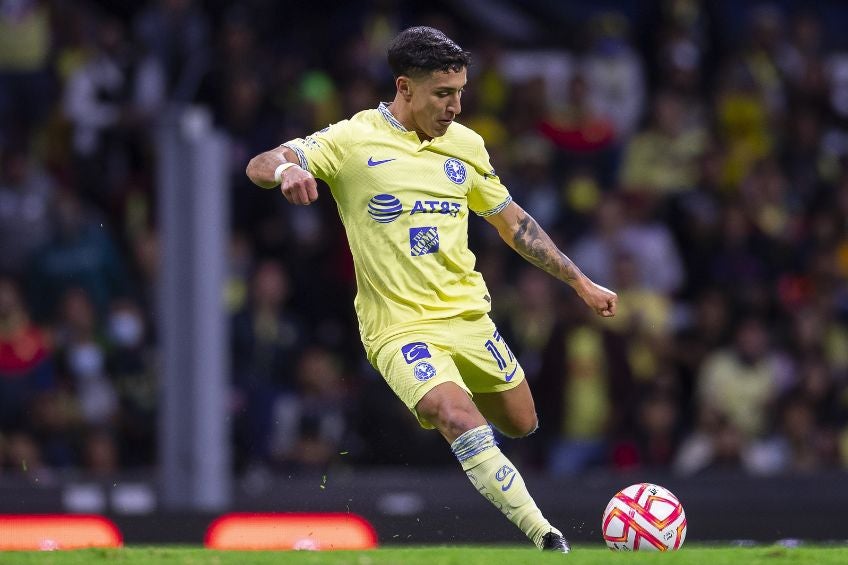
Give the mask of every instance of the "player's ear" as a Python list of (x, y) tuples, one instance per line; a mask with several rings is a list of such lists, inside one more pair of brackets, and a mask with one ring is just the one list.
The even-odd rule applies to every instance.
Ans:
[(408, 76), (402, 75), (396, 78), (396, 84), (397, 90), (404, 99), (407, 103), (411, 98), (412, 92), (411, 84), (411, 80)]

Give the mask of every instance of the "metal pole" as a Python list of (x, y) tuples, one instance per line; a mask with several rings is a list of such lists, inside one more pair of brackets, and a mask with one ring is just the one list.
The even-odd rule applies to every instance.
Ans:
[(224, 510), (231, 500), (231, 475), (228, 416), (226, 411), (228, 343), (226, 315), (222, 299), (226, 268), (228, 225), (228, 177), (227, 140), (223, 134), (213, 129), (207, 115), (200, 108), (177, 111), (164, 121), (158, 133), (157, 146), (158, 156), (157, 187), (161, 253), (158, 324), (162, 362), (159, 429), (159, 459), (161, 503), (165, 510)]

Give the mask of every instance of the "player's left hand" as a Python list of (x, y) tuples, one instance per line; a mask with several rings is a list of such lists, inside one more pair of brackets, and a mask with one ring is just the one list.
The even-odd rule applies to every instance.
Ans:
[(611, 317), (615, 316), (618, 297), (616, 293), (602, 286), (587, 280), (585, 285), (578, 290), (578, 294), (589, 307), (593, 309), (595, 313), (603, 317)]

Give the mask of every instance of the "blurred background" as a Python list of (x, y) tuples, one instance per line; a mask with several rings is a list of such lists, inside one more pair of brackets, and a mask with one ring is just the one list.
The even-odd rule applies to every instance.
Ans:
[[(589, 534), (611, 494), (635, 480), (661, 481), (681, 496), (689, 514), (704, 512), (700, 536), (735, 536), (722, 527), (730, 494), (741, 517), (753, 507), (773, 516), (787, 506), (767, 501), (811, 488), (814, 514), (836, 501), (848, 462), (848, 44), (848, 5), (838, 0), (754, 2), (734, 0), (536, 0), (285, 2), (266, 0), (0, 0), (0, 487), (2, 511), (91, 511), (123, 515), (130, 541), (169, 538), (139, 526), (146, 515), (182, 513), (170, 533), (213, 509), (327, 509), (358, 511), (377, 521), (382, 540), (402, 537), (426, 512), (425, 491), (457, 481), (457, 500), (469, 500), (465, 515), (437, 501), (427, 533), (443, 540), (517, 535), (467, 485), (442, 437), (422, 429), (365, 360), (353, 311), (354, 279), (347, 244), (329, 191), (311, 208), (289, 206), (278, 192), (255, 188), (243, 173), (249, 157), (394, 97), (384, 49), (394, 34), (411, 25), (434, 25), (473, 53), (460, 121), (481, 134), (505, 185), (589, 277), (619, 292), (620, 314), (613, 320), (595, 319), (571, 290), (513, 254), (484, 220), (470, 220), (471, 244), (493, 297), (493, 317), (520, 360), (535, 394), (541, 427), (532, 437), (500, 444), (527, 477), (532, 493), (562, 519), (574, 538)], [(203, 265), (192, 272), (196, 282), (168, 277), (163, 226), (177, 192), (221, 201), (220, 285), (201, 308), (223, 325), (216, 342), (197, 345), (220, 360), (219, 382), (169, 373), (168, 351), (177, 349), (164, 284), (179, 296), (203, 283)], [(163, 399), (204, 398), (206, 385), (221, 393), (199, 408), (218, 424), (212, 477), (196, 478), (215, 492), (184, 498), (160, 493), (188, 475), (180, 475), (181, 448), (166, 448), (170, 437), (207, 437), (165, 417)], [(175, 183), (169, 132), (195, 146), (214, 136), (222, 158)], [(739, 531), (754, 537), (793, 535), (792, 523)], [(167, 392), (174, 382), (190, 382), (182, 392)], [(708, 514), (717, 496), (725, 506)], [(812, 524), (807, 531), (836, 536)]]

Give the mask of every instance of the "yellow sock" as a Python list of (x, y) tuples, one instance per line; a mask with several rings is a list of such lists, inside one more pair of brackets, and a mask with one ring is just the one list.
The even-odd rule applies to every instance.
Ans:
[(543, 535), (551, 531), (558, 531), (546, 520), (530, 495), (521, 476), (515, 467), (496, 445), (490, 426), (480, 426), (464, 433), (451, 444), (452, 449), (473, 485), (483, 496), (489, 500), (512, 522), (522, 530), (537, 547), (541, 547)]

